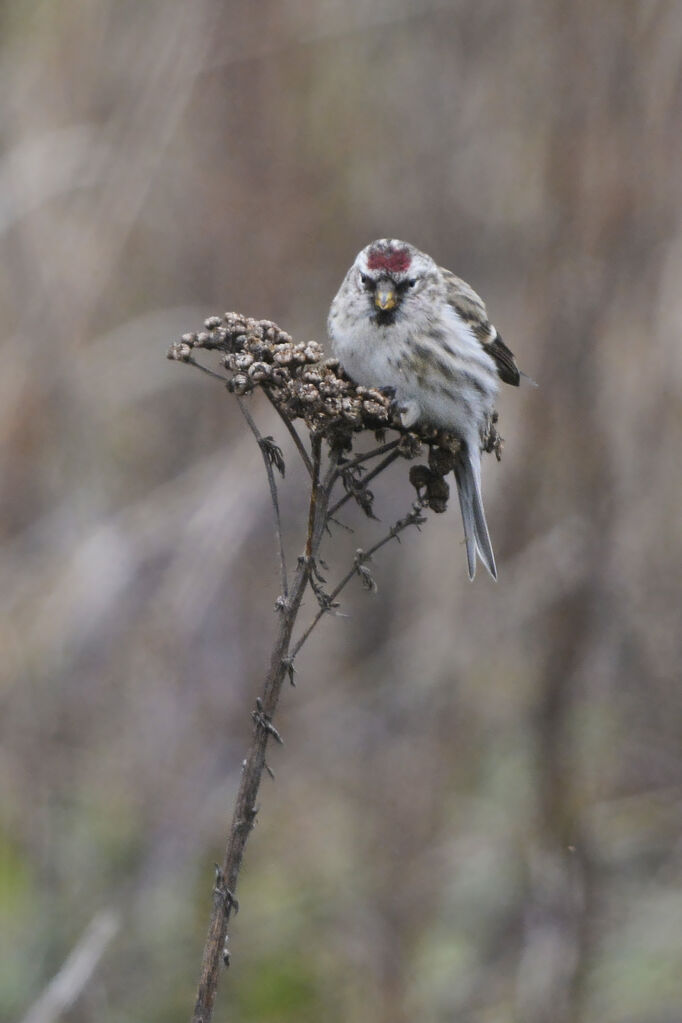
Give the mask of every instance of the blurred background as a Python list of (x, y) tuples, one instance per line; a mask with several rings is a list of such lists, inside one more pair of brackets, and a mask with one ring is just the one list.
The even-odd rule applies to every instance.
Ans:
[[(226, 309), (275, 320), (298, 339), (325, 339), (327, 307), (356, 251), (377, 236), (406, 238), (471, 282), (537, 388), (506, 389), (500, 400), (503, 460), (486, 459), (483, 488), (501, 581), (467, 580), (457, 505), (377, 556), (377, 596), (350, 586), (339, 618), (324, 620), (298, 661), (297, 688), (285, 690), (278, 721), (286, 746), (274, 749), (240, 883), (241, 912), (231, 925), (232, 967), (220, 985), (216, 1021), (462, 1021), (474, 1023), (678, 1023), (682, 1016), (681, 394), (682, 366), (682, 7), (673, 0), (518, 0), (284, 2), (5, 0), (0, 10), (1, 479), (0, 612), (0, 1017), (42, 1023), (56, 1017), (46, 987), (71, 955), (69, 1023), (163, 1023), (189, 1019), (209, 911), (214, 861), (219, 861), (274, 627), (278, 576), (269, 500), (260, 458), (231, 399), (216, 382), (164, 358), (168, 344)], [(377, 524), (352, 510), (329, 558), (332, 582), (412, 501), (401, 463), (376, 486)], [(303, 478), (290, 444), (258, 396), (251, 406), (262, 431), (280, 437), (289, 465), (282, 498), (291, 552), (300, 550)]]

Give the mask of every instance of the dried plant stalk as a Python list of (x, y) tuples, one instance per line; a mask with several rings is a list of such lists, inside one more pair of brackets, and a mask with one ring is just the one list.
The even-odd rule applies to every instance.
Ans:
[[(222, 962), (227, 960), (226, 937), (230, 914), (237, 911), (236, 889), (247, 839), (257, 814), (257, 799), (269, 740), (282, 741), (273, 723), (283, 683), (288, 677), (293, 683), (294, 659), (322, 616), (338, 607), (337, 598), (356, 574), (367, 589), (376, 589), (369, 565), (372, 555), (410, 526), (421, 526), (427, 509), (444, 512), (450, 495), (446, 477), (452, 469), (459, 442), (444, 430), (427, 429), (404, 430), (393, 411), (390, 395), (376, 389), (357, 387), (346, 377), (336, 360), (325, 359), (317, 342), (297, 343), (274, 323), (229, 313), (206, 320), (204, 332), (186, 335), (169, 349), (168, 358), (192, 365), (222, 382), (236, 398), (260, 449), (266, 470), (273, 508), (280, 565), (281, 591), (276, 603), (280, 622), (263, 687), (252, 712), (253, 734), (243, 769), (223, 861), (216, 871), (212, 908), (192, 1023), (210, 1023)], [(320, 547), (342, 506), (353, 499), (369, 517), (374, 518), (371, 483), (399, 458), (413, 460), (428, 448), (428, 463), (411, 466), (409, 477), (418, 494), (410, 509), (368, 551), (357, 549), (353, 565), (329, 591), (317, 567)], [(292, 438), (310, 482), (306, 526), (293, 577), (289, 578), (280, 518), (276, 473), (284, 474), (283, 453), (271, 437), (262, 437), (248, 407), (250, 393), (257, 389), (264, 391)], [(309, 585), (320, 607), (297, 641), (291, 641), (302, 601)], [(197, 361), (196, 354), (199, 350), (220, 352), (225, 376)], [(501, 442), (493, 420), (485, 448), (500, 455)], [(356, 441), (369, 435), (373, 446), (367, 451), (355, 452)], [(341, 484), (344, 493), (333, 502), (334, 490)], [(386, 441), (387, 430), (397, 431), (398, 437)], [(308, 447), (296, 427), (302, 424)]]

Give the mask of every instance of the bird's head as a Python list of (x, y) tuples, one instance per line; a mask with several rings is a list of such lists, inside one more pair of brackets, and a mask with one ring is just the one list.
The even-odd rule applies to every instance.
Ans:
[(358, 254), (351, 272), (353, 284), (366, 303), (368, 314), (376, 324), (387, 325), (395, 322), (396, 318), (420, 301), (419, 297), (424, 288), (437, 279), (438, 271), (437, 266), (431, 258), (408, 243), (393, 239), (380, 239), (367, 246)]

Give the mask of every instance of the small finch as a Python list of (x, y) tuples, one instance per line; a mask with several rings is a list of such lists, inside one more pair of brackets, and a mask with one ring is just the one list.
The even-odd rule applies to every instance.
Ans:
[(359, 385), (392, 389), (403, 426), (407, 429), (419, 422), (450, 431), (462, 442), (455, 468), (470, 579), (474, 579), (477, 553), (494, 579), (498, 577), (481, 496), (481, 448), (501, 381), (518, 387), (521, 375), (513, 356), (488, 318), (484, 303), (468, 284), (434, 262), (431, 257), (399, 239), (380, 239), (365, 247), (357, 256), (332, 303), (327, 324), (333, 349), (349, 376)]

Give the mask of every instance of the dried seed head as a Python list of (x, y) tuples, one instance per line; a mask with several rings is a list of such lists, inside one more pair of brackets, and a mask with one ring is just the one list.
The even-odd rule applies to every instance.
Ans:
[(183, 340), (172, 345), (167, 352), (167, 357), (172, 360), (186, 362), (190, 359), (192, 351), (192, 345)]
[(301, 379), (306, 382), (318, 385), (322, 382), (323, 378), (320, 372), (316, 369), (306, 368), (301, 372)]
[(427, 485), (426, 492), (429, 507), (436, 513), (442, 513), (446, 510), (450, 492), (450, 487), (444, 478), (439, 476), (433, 476)]
[[(454, 436), (444, 431), (421, 426), (406, 433), (392, 408), (390, 396), (377, 389), (357, 386), (347, 377), (336, 358), (325, 358), (322, 348), (317, 341), (296, 342), (272, 321), (249, 318), (235, 312), (226, 312), (224, 317), (210, 316), (204, 322), (205, 330), (198, 333), (187, 333), (169, 349), (168, 358), (180, 361), (192, 361), (199, 348), (223, 352), (222, 364), (228, 372), (228, 390), (243, 396), (259, 386), (264, 388), (281, 413), (290, 420), (303, 419), (311, 432), (324, 435), (334, 444), (346, 449), (351, 447), (353, 434), (366, 429), (381, 434), (388, 429), (396, 429), (401, 435), (397, 453), (409, 460), (416, 458), (426, 443), (429, 448), (429, 464), (411, 468), (410, 479), (420, 493), (420, 500), (436, 511), (444, 510), (450, 492), (444, 476), (452, 470), (460, 444)], [(483, 440), (484, 446), (498, 455), (502, 444), (492, 416)]]
[(409, 481), (418, 491), (426, 487), (431, 475), (429, 468), (425, 465), (418, 465), (416, 466), (412, 466), (409, 471)]
[(293, 348), (289, 342), (285, 342), (274, 352), (273, 356), (274, 360), (280, 365), (284, 366), (288, 365), (293, 361), (294, 355)]
[(228, 384), (228, 388), (234, 393), (238, 395), (245, 395), (251, 388), (250, 382), (248, 376), (242, 373), (236, 373)]
[(446, 447), (431, 446), (429, 453), (429, 466), (436, 475), (445, 476), (454, 469), (455, 464), (459, 447), (459, 443), (454, 451)]
[(449, 485), (443, 477), (435, 473), (427, 465), (419, 465), (410, 467), (409, 478), (411, 483), (417, 491), (421, 500), (435, 512), (440, 513), (446, 511), (450, 490)]
[(233, 355), (232, 360), (236, 371), (247, 371), (254, 361), (253, 355), (249, 352), (238, 352)]
[(378, 419), (384, 422), (388, 422), (388, 411), (384, 405), (372, 400), (366, 400), (362, 402), (362, 409), (367, 415), (373, 419)]
[(422, 443), (421, 439), (413, 432), (409, 432), (404, 434), (401, 438), (398, 449), (401, 456), (409, 460), (415, 458), (421, 453)]
[(266, 362), (254, 362), (250, 367), (248, 371), (248, 375), (251, 381), (255, 383), (259, 383), (269, 378), (271, 374), (271, 368)]

